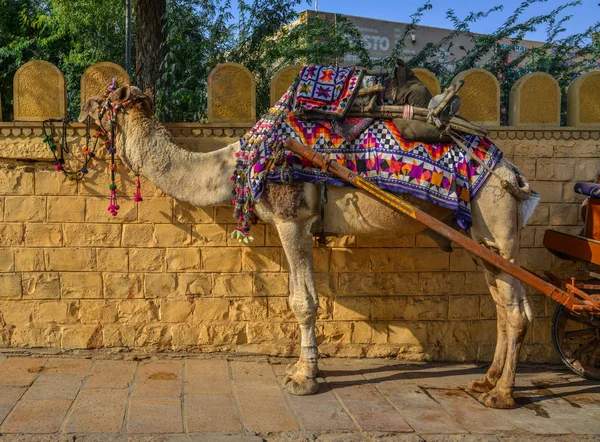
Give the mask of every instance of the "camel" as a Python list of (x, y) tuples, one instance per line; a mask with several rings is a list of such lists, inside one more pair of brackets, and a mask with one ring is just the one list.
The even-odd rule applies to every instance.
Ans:
[[(289, 303), (298, 320), (301, 333), (301, 349), (298, 361), (288, 367), (285, 385), (289, 393), (296, 395), (315, 394), (318, 389), (318, 354), (315, 326), (318, 299), (313, 268), (312, 241), (314, 233), (324, 231), (334, 235), (365, 235), (383, 237), (396, 237), (416, 234), (424, 230), (424, 226), (410, 218), (389, 208), (379, 201), (354, 188), (330, 186), (323, 224), (320, 215), (320, 185), (300, 181), (289, 184), (269, 183), (254, 209), (260, 219), (275, 226), (290, 266), (290, 286)], [(116, 135), (117, 153), (126, 165), (146, 178), (168, 195), (196, 206), (216, 206), (231, 205), (231, 175), (236, 163), (237, 142), (210, 153), (199, 153), (186, 150), (173, 143), (168, 132), (152, 112), (152, 99), (135, 86), (122, 86), (107, 96), (113, 105), (127, 104), (116, 118)], [(486, 279), (497, 310), (497, 343), (492, 363), (483, 378), (470, 381), (467, 388), (481, 394), (480, 401), (486, 406), (496, 408), (512, 408), (516, 405), (512, 397), (518, 354), (532, 315), (522, 282), (483, 262)], [(473, 223), (470, 233), (473, 239), (498, 253), (515, 264), (519, 265), (519, 230), (520, 202), (502, 188), (501, 178), (517, 186), (515, 172), (508, 162), (503, 161), (495, 168), (496, 174), (489, 177), (471, 204)], [(407, 200), (444, 222), (451, 222), (452, 211), (406, 195)], [(106, 101), (106, 95), (89, 98), (84, 105), (80, 121), (89, 116), (99, 125), (98, 112)], [(102, 123), (108, 128), (105, 112)]]

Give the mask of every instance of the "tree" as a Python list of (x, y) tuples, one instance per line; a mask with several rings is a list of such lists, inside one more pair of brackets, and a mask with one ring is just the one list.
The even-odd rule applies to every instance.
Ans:
[(135, 35), (136, 57), (135, 80), (137, 86), (143, 90), (150, 89), (154, 94), (160, 73), (160, 68), (166, 54), (166, 17), (167, 5), (166, 0), (135, 0), (135, 14), (136, 18)]

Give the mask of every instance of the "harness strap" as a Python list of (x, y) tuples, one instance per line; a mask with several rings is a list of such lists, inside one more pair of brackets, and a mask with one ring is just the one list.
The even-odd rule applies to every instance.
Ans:
[(328, 201), (327, 188), (327, 178), (323, 178), (319, 180), (321, 186), (320, 205), (320, 214), (322, 227), (321, 231), (317, 236), (317, 241), (319, 245), (326, 245), (330, 242), (326, 239), (325, 232), (324, 222), (325, 216), (325, 205)]

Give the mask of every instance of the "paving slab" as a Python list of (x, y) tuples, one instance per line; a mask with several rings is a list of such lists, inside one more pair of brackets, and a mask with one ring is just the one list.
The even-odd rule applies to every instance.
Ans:
[(515, 427), (506, 419), (499, 414), (497, 410), (487, 408), (462, 390), (448, 389), (427, 389), (427, 393), (466, 428), (471, 432), (477, 434), (494, 434), (505, 432), (515, 431)]
[(185, 377), (184, 390), (186, 394), (231, 394), (231, 382), (227, 360), (187, 360), (185, 366)]
[(26, 390), (26, 388), (22, 387), (0, 386), (0, 425), (6, 417), (16, 404)]
[(60, 430), (61, 424), (73, 401), (67, 400), (21, 400), (15, 407), (6, 419), (0, 428), (0, 432), (5, 433), (56, 433)]
[(239, 433), (243, 430), (232, 394), (194, 394), (194, 395), (184, 395), (185, 431), (196, 433), (207, 432)]
[(133, 397), (130, 402), (127, 419), (127, 432), (136, 434), (169, 433), (182, 433), (183, 429), (182, 406), (180, 397)]
[(66, 425), (64, 425), (63, 432), (77, 434), (116, 433), (120, 433), (123, 427), (124, 420), (129, 392), (128, 390), (106, 389), (84, 389), (80, 393), (74, 403), (69, 415)]
[(43, 371), (44, 374), (78, 375), (82, 378), (89, 373), (92, 365), (92, 361), (87, 359), (61, 358), (49, 358), (44, 366)]
[(80, 390), (82, 383), (82, 376), (77, 374), (76, 375), (68, 374), (47, 374), (43, 372), (41, 373), (22, 398), (26, 400), (74, 400)]
[(460, 434), (469, 432), (462, 425), (439, 404), (428, 395), (426, 391), (418, 386), (410, 379), (381, 380), (380, 375), (375, 372), (364, 375), (390, 402), (413, 429), (420, 434)]
[(134, 377), (137, 366), (137, 362), (133, 361), (103, 360), (96, 360), (93, 364), (90, 374), (86, 381), (84, 388), (95, 389), (101, 388), (102, 389), (122, 389), (129, 388)]
[(347, 371), (322, 371), (326, 381), (363, 431), (382, 431), (413, 432), (413, 428), (405, 421), (386, 398), (363, 376), (359, 374), (351, 374)]
[[(319, 386), (318, 394), (305, 396), (297, 396), (289, 394), (282, 385), (282, 390), (293, 411), (298, 418), (301, 426), (304, 430), (313, 431), (354, 430), (358, 429), (355, 425), (333, 393), (330, 386), (325, 383), (324, 378), (318, 378)], [(284, 376), (279, 376), (278, 379), (281, 386)]]
[(241, 412), (243, 424), (246, 429), (256, 432), (295, 431), (299, 428), (286, 402), (273, 371), (268, 363), (240, 362), (231, 362), (234, 389)]
[(43, 359), (16, 357), (11, 357), (0, 361), (0, 372), (3, 374), (0, 377), (0, 385), (7, 386), (28, 387), (36, 378), (47, 360)]
[(154, 361), (149, 363), (144, 363), (139, 365), (136, 379), (133, 391), (133, 395), (137, 397), (181, 397), (183, 361), (177, 361), (168, 362), (162, 361)]

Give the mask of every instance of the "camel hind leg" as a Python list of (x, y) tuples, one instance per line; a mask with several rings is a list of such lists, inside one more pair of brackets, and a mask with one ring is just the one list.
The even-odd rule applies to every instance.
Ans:
[[(497, 309), (498, 332), (496, 348), (493, 361), (484, 377), (469, 383), (469, 389), (483, 393), (480, 399), (486, 406), (497, 408), (514, 408), (515, 404), (512, 396), (514, 387), (517, 362), (519, 353), (531, 315), (523, 283), (519, 280), (485, 262), (482, 262), (489, 287)], [(473, 239), (498, 253), (504, 258), (519, 266), (519, 202), (507, 192), (502, 189), (498, 179), (492, 175), (472, 205), (473, 213), (473, 225), (471, 232)], [(512, 178), (512, 173), (502, 164), (496, 171), (508, 179)]]

